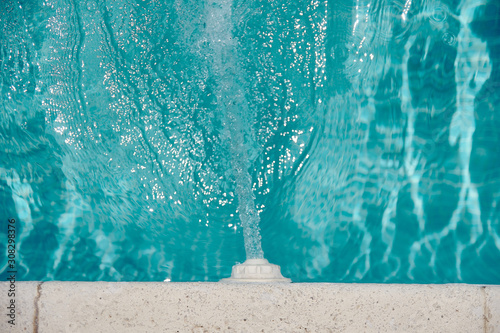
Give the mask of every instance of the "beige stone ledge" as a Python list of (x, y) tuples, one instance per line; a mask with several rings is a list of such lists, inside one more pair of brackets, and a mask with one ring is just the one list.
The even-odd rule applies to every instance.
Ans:
[(493, 332), (497, 333), (500, 332), (500, 285), (495, 287), (488, 287), (484, 288), (486, 302), (485, 300), (485, 332), (491, 333)]
[[(11, 288), (11, 282), (0, 282), (0, 332), (33, 332), (36, 325), (37, 314), (36, 313), (36, 303), (39, 301), (38, 296), (38, 290), (39, 282), (16, 282), (14, 284), (14, 288)], [(11, 300), (14, 300), (15, 311), (14, 316), (14, 326), (9, 324), (8, 321), (12, 319), (9, 315), (11, 311), (7, 307), (11, 305)]]
[[(500, 332), (500, 286), (448, 285), (337, 284), (320, 283), (274, 284), (175, 283), (40, 282), (16, 282), (16, 327), (7, 324), (8, 316), (1, 315), (0, 332), (39, 332), (43, 333), (64, 332)], [(8, 282), (1, 282), (0, 306), (5, 314), (9, 300), (7, 296)]]

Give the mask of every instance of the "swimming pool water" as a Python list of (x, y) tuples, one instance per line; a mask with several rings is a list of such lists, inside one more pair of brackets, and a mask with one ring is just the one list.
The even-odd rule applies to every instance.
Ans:
[[(7, 219), (17, 219), (18, 280), (215, 281), (230, 275), (231, 266), (246, 259), (240, 214), (251, 224), (259, 222), (262, 249), (266, 258), (281, 266), (283, 274), (296, 282), (500, 283), (500, 2), (496, 0), (424, 1), (376, 0), (305, 1), (85, 0), (6, 1), (0, 15), (0, 239), (7, 240)], [(7, 273), (7, 256), (0, 251), (0, 272)]]

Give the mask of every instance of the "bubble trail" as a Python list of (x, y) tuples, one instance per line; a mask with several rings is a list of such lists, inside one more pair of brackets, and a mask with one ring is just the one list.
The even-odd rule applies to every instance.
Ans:
[(249, 112), (244, 90), (244, 82), (238, 82), (242, 72), (237, 60), (242, 58), (238, 53), (236, 40), (232, 35), (232, 1), (224, 0), (206, 2), (207, 11), (206, 34), (212, 59), (211, 64), (217, 83), (217, 109), (223, 120), (224, 130), (223, 135), (228, 143), (231, 156), (231, 166), (236, 185), (236, 193), (238, 200), (238, 210), (243, 230), (246, 255), (247, 259), (255, 259), (264, 258), (261, 243), (261, 237), (259, 227), (260, 218), (255, 206), (255, 196), (252, 189), (252, 181), (249, 173), (250, 163), (247, 151), (251, 137), (249, 126), (245, 126)]

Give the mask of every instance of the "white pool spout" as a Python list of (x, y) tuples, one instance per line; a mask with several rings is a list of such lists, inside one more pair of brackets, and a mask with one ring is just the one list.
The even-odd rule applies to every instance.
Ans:
[(262, 258), (263, 259), (247, 259), (244, 263), (232, 266), (231, 278), (222, 279), (221, 282), (238, 283), (289, 283), (292, 281), (288, 278), (284, 278), (281, 272), (280, 266), (271, 263), (267, 260)]

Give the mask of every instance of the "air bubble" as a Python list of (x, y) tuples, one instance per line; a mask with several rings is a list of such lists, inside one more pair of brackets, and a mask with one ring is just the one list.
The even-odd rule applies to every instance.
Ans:
[(438, 23), (444, 22), (447, 18), (448, 12), (449, 11), (447, 7), (445, 6), (437, 6), (430, 17), (431, 21)]
[(456, 43), (456, 39), (455, 35), (449, 32), (445, 32), (442, 36), (442, 41), (446, 44), (451, 45), (455, 45)]

